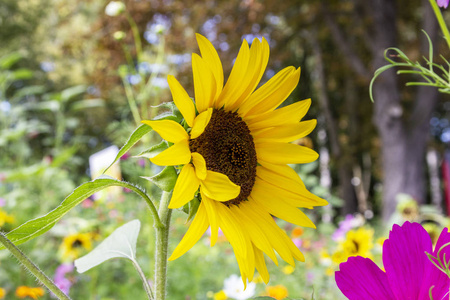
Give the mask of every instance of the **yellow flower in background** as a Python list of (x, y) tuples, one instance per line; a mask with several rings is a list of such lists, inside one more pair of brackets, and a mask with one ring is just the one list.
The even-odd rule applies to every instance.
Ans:
[(13, 223), (15, 221), (14, 217), (8, 214), (2, 210), (0, 208), (0, 227), (4, 226), (4, 224), (9, 223)]
[(6, 295), (6, 290), (4, 288), (0, 288), (0, 299), (4, 299), (4, 298)]
[(288, 265), (282, 268), (282, 272), (287, 275), (288, 275), (292, 274), (295, 270), (295, 268), (290, 265)]
[(272, 297), (278, 300), (280, 300), (284, 299), (288, 296), (288, 292), (287, 288), (282, 285), (278, 285), (274, 286), (270, 286), (266, 287), (266, 291), (267, 295), (268, 296)]
[(339, 250), (333, 254), (332, 259), (334, 262), (339, 263), (346, 261), (348, 257), (355, 256), (359, 256), (371, 258), (372, 257), (371, 250), (373, 247), (372, 239), (373, 241), (373, 229), (369, 229), (361, 227), (356, 230), (352, 230), (348, 231), (346, 235), (346, 239), (339, 244)]
[(439, 226), (435, 223), (431, 222), (427, 222), (427, 223), (422, 224), (423, 227), (427, 232), (430, 236), (433, 245), (436, 245), (436, 243), (441, 232), (441, 227)]
[(266, 40), (253, 40), (251, 46), (244, 40), (225, 87), (222, 65), (216, 50), (206, 38), (197, 33), (197, 40), (202, 56), (192, 54), (192, 63), (195, 98), (195, 104), (177, 80), (169, 74), (168, 81), (173, 99), (183, 116), (187, 131), (177, 122), (170, 120), (142, 121), (174, 145), (149, 160), (160, 166), (183, 166), (176, 182), (169, 208), (180, 208), (193, 199), (195, 194), (200, 190), (201, 202), (197, 213), (187, 232), (169, 259), (173, 260), (184, 254), (198, 241), (210, 225), (211, 229), (211, 247), (216, 243), (219, 227), (232, 246), (245, 284), (247, 280), (252, 281), (255, 266), (267, 284), (269, 277), (263, 252), (277, 264), (276, 251), (283, 260), (294, 266), (294, 259), (304, 262), (304, 256), (281, 228), (277, 227), (272, 215), (299, 226), (316, 228), (313, 222), (299, 209), (327, 205), (326, 201), (312, 194), (308, 191), (298, 175), (288, 164), (307, 163), (317, 160), (318, 154), (309, 148), (290, 143), (310, 133), (316, 125), (316, 120), (300, 121), (312, 102), (308, 99), (277, 109), (298, 84), (301, 70), (288, 66), (255, 91), (262, 77), (269, 58), (269, 46)]
[(76, 234), (72, 234), (65, 237), (60, 247), (60, 252), (62, 256), (63, 260), (73, 261), (74, 260), (81, 256), (84, 252), (92, 249), (92, 241), (93, 235), (90, 233), (78, 233)]
[(16, 289), (15, 293), (16, 297), (24, 299), (23, 298), (29, 297), (33, 299), (37, 299), (40, 297), (44, 296), (45, 292), (43, 288), (39, 287), (31, 288), (33, 287), (24, 286), (20, 286)]
[(213, 297), (214, 300), (224, 300), (228, 299), (228, 298), (226, 294), (222, 289), (221, 291), (214, 294)]

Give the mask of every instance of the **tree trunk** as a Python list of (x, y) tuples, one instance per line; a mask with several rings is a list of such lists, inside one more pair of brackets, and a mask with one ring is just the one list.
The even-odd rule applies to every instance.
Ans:
[[(396, 207), (396, 196), (400, 193), (406, 193), (412, 196), (420, 203), (424, 203), (426, 194), (425, 175), (425, 154), (429, 133), (429, 121), (436, 104), (438, 94), (435, 88), (421, 87), (417, 88), (415, 104), (410, 118), (406, 118), (404, 109), (400, 102), (400, 94), (395, 71), (391, 69), (381, 75), (374, 85), (375, 107), (374, 121), (379, 131), (382, 143), (383, 189), (383, 201), (382, 216), (385, 221), (389, 219)], [(386, 48), (396, 46), (396, 14), (395, 1), (389, 0), (373, 0), (374, 22), (376, 26), (376, 33), (373, 66), (377, 68), (387, 64), (382, 55)], [(428, 1), (423, 1), (425, 13), (423, 28), (428, 32), (433, 40), (436, 35), (436, 24), (435, 17), (429, 14), (430, 10)]]

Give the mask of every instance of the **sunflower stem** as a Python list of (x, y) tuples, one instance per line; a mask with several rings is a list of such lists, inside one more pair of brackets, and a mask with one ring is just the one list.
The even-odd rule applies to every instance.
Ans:
[(0, 243), (4, 245), (6, 249), (8, 249), (25, 268), (32, 274), (45, 286), (59, 299), (66, 300), (71, 300), (67, 295), (65, 295), (63, 291), (57, 287), (55, 283), (44, 273), (39, 269), (37, 265), (32, 262), (23, 252), (8, 239), (4, 233), (0, 231)]
[(155, 300), (164, 300), (166, 295), (167, 269), (168, 243), (169, 230), (171, 215), (171, 211), (168, 207), (171, 197), (171, 192), (163, 192), (158, 213), (162, 224), (163, 225), (159, 227), (157, 223), (155, 227), (156, 231), (156, 239), (155, 262)]

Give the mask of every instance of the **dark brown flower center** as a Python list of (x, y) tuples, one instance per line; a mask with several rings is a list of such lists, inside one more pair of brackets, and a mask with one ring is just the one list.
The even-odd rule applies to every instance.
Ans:
[(189, 145), (191, 152), (197, 152), (203, 156), (206, 162), (207, 169), (227, 175), (232, 182), (241, 187), (240, 194), (234, 199), (224, 202), (227, 206), (232, 205), (236, 205), (247, 199), (251, 192), (255, 181), (257, 161), (255, 146), (249, 128), (239, 115), (235, 112), (231, 112), (220, 109), (214, 109), (210, 120), (204, 131), (198, 138), (189, 140)]
[(72, 248), (77, 248), (82, 246), (83, 244), (83, 242), (81, 240), (77, 239), (72, 243)]

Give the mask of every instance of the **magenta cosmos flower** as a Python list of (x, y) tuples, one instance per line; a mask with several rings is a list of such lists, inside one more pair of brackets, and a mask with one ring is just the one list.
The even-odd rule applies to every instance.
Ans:
[(449, 3), (449, 0), (437, 0), (437, 3), (439, 7), (447, 8)]
[[(446, 227), (441, 233), (433, 252), (431, 238), (424, 228), (420, 224), (407, 222), (401, 226), (394, 225), (389, 235), (389, 239), (384, 242), (382, 255), (385, 272), (380, 269), (372, 260), (358, 256), (349, 258), (347, 262), (340, 264), (340, 271), (336, 272), (335, 277), (337, 285), (343, 294), (350, 300), (370, 299), (383, 300), (415, 300), (430, 299), (429, 294), (430, 287), (434, 286), (432, 291), (434, 300), (449, 299), (450, 279), (429, 260), (425, 252), (437, 257), (437, 252), (442, 246), (450, 241), (450, 235)], [(450, 257), (450, 246), (444, 248), (440, 254), (441, 260), (446, 252), (446, 258)]]

